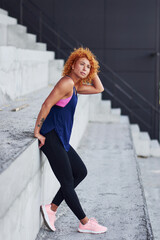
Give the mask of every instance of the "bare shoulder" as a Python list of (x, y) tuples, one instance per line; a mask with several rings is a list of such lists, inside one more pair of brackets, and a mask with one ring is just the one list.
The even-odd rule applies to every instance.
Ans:
[(64, 97), (68, 96), (69, 95), (70, 95), (73, 90), (74, 83), (72, 79), (68, 77), (62, 77), (57, 83), (49, 95), (46, 99), (44, 103), (48, 105), (48, 106), (52, 106), (58, 101)]
[(70, 77), (65, 76), (63, 77), (59, 80), (55, 86), (55, 88), (64, 89), (68, 90), (68, 91), (72, 90), (73, 86), (74, 86), (74, 82), (73, 81)]

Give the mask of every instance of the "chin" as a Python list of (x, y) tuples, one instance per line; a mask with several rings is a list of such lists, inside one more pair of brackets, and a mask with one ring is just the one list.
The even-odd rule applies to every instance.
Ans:
[(81, 75), (80, 79), (81, 78), (84, 79), (88, 76), (85, 75)]

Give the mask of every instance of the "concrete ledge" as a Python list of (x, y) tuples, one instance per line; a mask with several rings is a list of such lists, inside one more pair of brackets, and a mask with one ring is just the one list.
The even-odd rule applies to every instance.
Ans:
[(9, 167), (9, 168), (0, 175), (0, 180), (1, 184), (0, 191), (1, 196), (0, 203), (3, 207), (0, 211), (0, 235), (1, 239), (9, 240), (13, 239), (20, 240), (24, 239), (25, 240), (34, 239), (41, 225), (40, 212), (39, 210), (40, 204), (51, 201), (52, 198), (55, 194), (59, 187), (59, 184), (51, 171), (50, 167), (48, 163), (44, 157), (40, 158), (40, 154), (37, 145), (37, 141), (33, 141), (35, 142), (29, 146)]
[[(74, 118), (74, 123), (70, 142), (72, 146), (76, 149), (77, 148), (84, 133), (85, 133), (86, 127), (90, 119), (89, 111), (91, 98), (90, 97), (89, 95), (79, 95), (78, 104), (76, 108), (76, 110)], [(95, 98), (97, 97), (96, 95)]]

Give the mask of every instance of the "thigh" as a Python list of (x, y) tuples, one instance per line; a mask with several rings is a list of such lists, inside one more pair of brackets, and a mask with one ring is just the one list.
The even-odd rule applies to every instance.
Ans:
[(68, 152), (67, 151), (68, 155), (72, 169), (73, 175), (74, 177), (81, 174), (83, 175), (87, 175), (87, 169), (85, 165), (80, 157), (77, 152), (76, 152), (72, 146), (70, 146), (70, 148)]
[(45, 144), (41, 149), (46, 156), (55, 175), (61, 184), (73, 182), (73, 177), (71, 165), (68, 155), (61, 142), (59, 138), (54, 130), (52, 130), (52, 131), (45, 135), (46, 139)]

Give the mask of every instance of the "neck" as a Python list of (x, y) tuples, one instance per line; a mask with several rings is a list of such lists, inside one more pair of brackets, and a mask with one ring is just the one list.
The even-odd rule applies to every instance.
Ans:
[(81, 79), (73, 72), (72, 71), (69, 75), (72, 79), (74, 81), (74, 85), (77, 85)]

